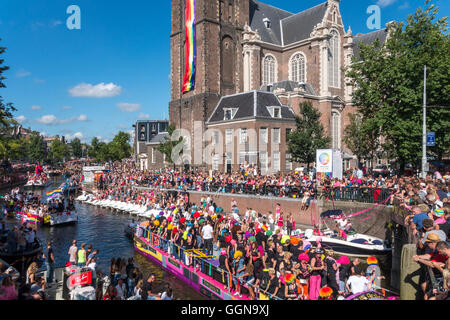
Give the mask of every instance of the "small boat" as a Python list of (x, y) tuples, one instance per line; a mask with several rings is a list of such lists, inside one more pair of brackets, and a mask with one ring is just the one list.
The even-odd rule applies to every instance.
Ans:
[(68, 211), (60, 214), (52, 214), (48, 217), (50, 217), (50, 226), (64, 225), (66, 224), (77, 223), (78, 221), (78, 215), (75, 211), (71, 212), (72, 211)]
[(325, 249), (330, 249), (337, 253), (353, 256), (363, 257), (377, 255), (384, 255), (391, 252), (392, 248), (388, 247), (385, 242), (381, 239), (373, 236), (357, 233), (353, 231), (345, 234), (345, 238), (338, 234), (337, 230), (331, 230), (326, 224), (327, 219), (337, 221), (340, 219), (346, 219), (341, 210), (329, 210), (322, 213), (321, 216), (322, 221), (324, 221), (326, 228), (320, 230), (320, 234), (317, 230), (307, 229), (301, 237), (310, 242), (316, 245), (320, 242)]
[(83, 193), (83, 194), (77, 197), (75, 200), (78, 201), (82, 202), (87, 200), (89, 195), (88, 196), (84, 190)]
[(32, 248), (28, 250), (17, 251), (13, 252), (8, 252), (8, 248), (0, 248), (0, 258), (10, 264), (14, 264), (18, 261), (19, 261), (23, 258), (27, 259), (41, 254), (42, 252), (42, 247), (41, 243), (39, 241), (35, 242)]
[(44, 188), (49, 186), (53, 183), (52, 182), (51, 180), (46, 180), (44, 181), (40, 179), (33, 180), (35, 179), (31, 179), (27, 181), (27, 183), (23, 186), (26, 188)]

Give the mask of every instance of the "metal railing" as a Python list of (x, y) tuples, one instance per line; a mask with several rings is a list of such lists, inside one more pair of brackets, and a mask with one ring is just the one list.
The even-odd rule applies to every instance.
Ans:
[(236, 194), (260, 196), (273, 197), (280, 197), (300, 199), (304, 196), (305, 192), (312, 193), (315, 197), (337, 201), (350, 201), (366, 203), (379, 203), (384, 201), (392, 194), (393, 190), (389, 188), (355, 187), (343, 187), (323, 188), (320, 192), (316, 189), (311, 189), (304, 186), (294, 186), (290, 185), (280, 186), (267, 184), (261, 185), (254, 185), (243, 183), (203, 183), (199, 185), (177, 185), (167, 189), (160, 185), (155, 185), (151, 183), (141, 183), (136, 186), (153, 189), (193, 192), (191, 191), (231, 194)]
[[(236, 289), (235, 281), (236, 282), (242, 281), (228, 271), (216, 266), (206, 258), (197, 256), (192, 254), (193, 250), (188, 250), (179, 246), (167, 239), (163, 239), (160, 235), (149, 232), (149, 230), (141, 227), (143, 232), (143, 236), (148, 242), (162, 251), (168, 254), (170, 258), (182, 263), (186, 266), (192, 266), (200, 272), (212, 278), (226, 287), (226, 291), (230, 294), (231, 288)], [(249, 295), (248, 287), (245, 285), (240, 285), (242, 294)], [(281, 300), (281, 298), (269, 296), (271, 300)], [(258, 288), (260, 292), (265, 293), (263, 288)]]

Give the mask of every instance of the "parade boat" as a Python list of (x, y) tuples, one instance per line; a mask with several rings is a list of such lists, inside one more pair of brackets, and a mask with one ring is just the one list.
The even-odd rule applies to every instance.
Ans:
[[(185, 250), (172, 243), (167, 247), (167, 251), (163, 250), (160, 244), (159, 238), (155, 235), (149, 233), (139, 225), (137, 233), (143, 232), (143, 236), (134, 235), (134, 247), (137, 252), (148, 259), (158, 264), (164, 269), (170, 272), (197, 291), (211, 299), (216, 300), (249, 300), (248, 291), (245, 285), (242, 286), (242, 296), (236, 296), (229, 292), (226, 285), (231, 281), (230, 277), (226, 271), (219, 269), (218, 257), (208, 257), (198, 250)], [(267, 300), (264, 294), (260, 293), (259, 300)]]
[(26, 188), (44, 188), (49, 186), (53, 183), (52, 182), (51, 180), (39, 179), (32, 178), (31, 180), (30, 178), (24, 186)]
[(316, 245), (320, 242), (325, 249), (330, 249), (339, 254), (343, 254), (351, 256), (366, 257), (376, 255), (384, 255), (391, 252), (392, 248), (388, 247), (385, 242), (381, 239), (373, 236), (357, 233), (353, 229), (344, 234), (328, 227), (327, 221), (332, 221), (341, 225), (348, 223), (341, 210), (329, 210), (321, 213), (321, 218), (326, 228), (319, 230), (307, 229), (304, 233), (300, 235), (305, 240), (310, 242)]
[(42, 217), (38, 215), (32, 213), (20, 211), (21, 210), (16, 210), (15, 213), (15, 217), (23, 222), (29, 223), (35, 225), (40, 225), (44, 224), (49, 223), (49, 219), (45, 217)]

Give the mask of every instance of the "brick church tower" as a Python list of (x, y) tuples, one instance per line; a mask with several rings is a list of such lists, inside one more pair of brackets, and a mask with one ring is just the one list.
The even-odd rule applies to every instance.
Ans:
[[(196, 78), (194, 90), (182, 94), (182, 88), (185, 70), (185, 41), (186, 37), (185, 30), (186, 0), (171, 0), (171, 100), (169, 104), (170, 123), (175, 124), (177, 129), (185, 129), (189, 131), (191, 139), (191, 146), (196, 145), (201, 141), (201, 133), (205, 131), (205, 124), (219, 100), (223, 96), (237, 93), (243, 91), (243, 82), (242, 71), (243, 61), (241, 39), (245, 24), (249, 24), (249, 0), (195, 0), (196, 60)], [(201, 151), (192, 147), (191, 158), (191, 164), (195, 166), (203, 166)]]

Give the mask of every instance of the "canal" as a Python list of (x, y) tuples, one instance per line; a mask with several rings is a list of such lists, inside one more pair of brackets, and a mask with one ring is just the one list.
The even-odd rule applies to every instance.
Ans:
[[(133, 242), (124, 235), (124, 227), (134, 218), (130, 215), (99, 207), (77, 202), (75, 204), (79, 219), (77, 224), (53, 227), (47, 226), (39, 226), (37, 230), (38, 238), (44, 243), (51, 239), (53, 245), (57, 267), (64, 266), (69, 258), (68, 251), (73, 240), (77, 240), (79, 247), (82, 243), (89, 244), (100, 251), (98, 265), (104, 274), (109, 274), (111, 258), (127, 258), (134, 257), (135, 264), (143, 273), (145, 277), (151, 273), (155, 273), (158, 286), (162, 288), (165, 283), (169, 283), (174, 291), (175, 299), (188, 300), (206, 300), (207, 298), (194, 290), (169, 272), (165, 271), (158, 265), (146, 259), (134, 251)], [(390, 277), (391, 255), (383, 257), (378, 257), (382, 273), (386, 278), (381, 282), (384, 288), (390, 289)], [(44, 190), (32, 192), (41, 194), (42, 199), (46, 199), (45, 192), (56, 188), (61, 184), (60, 180)], [(17, 224), (17, 220), (13, 218), (7, 218), (7, 225)], [(365, 258), (361, 258), (361, 267), (364, 271), (367, 266)], [(8, 192), (4, 190), (2, 194)]]
[[(51, 227), (47, 226), (39, 226), (37, 232), (38, 238), (44, 243), (51, 239), (53, 245), (57, 267), (64, 266), (69, 258), (68, 251), (73, 240), (77, 240), (79, 248), (82, 243), (88, 244), (92, 244), (93, 248), (99, 250), (99, 258), (98, 265), (104, 274), (109, 274), (110, 264), (111, 258), (127, 258), (134, 257), (135, 264), (143, 273), (145, 278), (148, 274), (155, 273), (157, 285), (162, 287), (165, 283), (169, 283), (173, 289), (175, 299), (188, 300), (202, 300), (206, 298), (185, 284), (170, 273), (163, 270), (162, 268), (138, 254), (134, 252), (133, 242), (124, 235), (124, 227), (133, 219), (129, 214), (116, 213), (111, 210), (85, 204), (75, 203), (79, 219), (78, 224)], [(54, 189), (60, 185), (56, 183), (42, 191), (34, 191), (34, 193), (42, 193), (42, 199), (46, 199), (45, 192)], [(7, 218), (7, 225), (13, 225), (17, 223), (16, 218)]]

